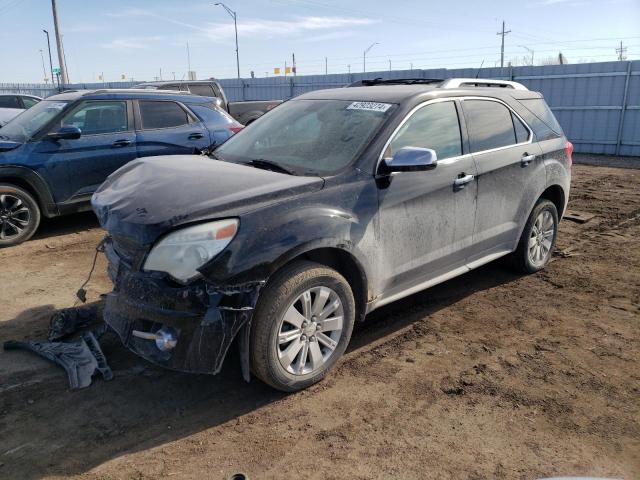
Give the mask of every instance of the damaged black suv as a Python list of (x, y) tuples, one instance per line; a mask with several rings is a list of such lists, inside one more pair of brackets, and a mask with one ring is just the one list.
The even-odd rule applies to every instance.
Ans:
[(131, 162), (110, 176), (92, 197), (93, 207), (107, 233), (105, 248), (114, 289), (107, 297), (104, 318), (130, 350), (155, 363), (179, 371), (217, 374), (232, 342), (238, 343), (244, 378), (252, 373), (277, 389), (293, 392), (321, 380), (345, 351), (356, 320), (363, 320), (369, 311), (507, 255), (520, 271), (531, 273), (544, 267), (552, 254), (558, 227), (569, 194), (572, 147), (541, 96), (514, 82), (471, 79), (451, 79), (444, 81), (372, 81), (361, 86), (308, 93), (281, 105), (217, 148), (210, 156), (149, 157)]

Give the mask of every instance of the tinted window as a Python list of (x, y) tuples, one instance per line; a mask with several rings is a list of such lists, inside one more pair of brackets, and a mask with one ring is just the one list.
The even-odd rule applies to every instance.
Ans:
[(529, 137), (529, 132), (525, 125), (522, 122), (516, 115), (512, 113), (512, 119), (515, 129), (516, 139), (518, 143), (526, 142)]
[(187, 114), (177, 103), (169, 101), (140, 101), (139, 103), (143, 129), (155, 129), (173, 127), (184, 125), (189, 123), (189, 119)]
[(562, 129), (557, 120), (545, 102), (542, 98), (532, 99), (520, 100), (520, 103), (526, 107), (529, 112), (531, 112), (536, 119), (548, 128), (540, 128), (541, 131), (539, 135), (535, 126), (534, 129), (539, 136), (548, 137), (550, 132), (543, 132), (548, 129), (557, 135), (551, 135), (554, 136), (558, 136), (562, 134)]
[(212, 88), (207, 84), (190, 84), (189, 87), (190, 92), (195, 95), (210, 97), (214, 96), (214, 94)]
[(440, 102), (428, 105), (416, 111), (404, 124), (398, 132), (385, 153), (385, 157), (390, 157), (401, 148), (409, 146), (435, 149), (438, 159), (442, 159), (462, 155), (460, 130), (458, 116), (454, 102)]
[(122, 101), (94, 101), (84, 103), (80, 108), (63, 117), (61, 125), (78, 127), (82, 131), (83, 135), (102, 134), (127, 131), (128, 129), (126, 102)]
[(463, 103), (468, 122), (469, 139), (472, 153), (511, 145), (516, 143), (514, 128), (510, 110), (505, 106), (498, 102), (482, 100), (465, 100)]
[(178, 84), (170, 84), (166, 85), (162, 85), (161, 89), (166, 90), (174, 90), (179, 91), (180, 89), (180, 85)]
[(0, 96), (0, 108), (18, 108), (22, 109), (22, 106), (19, 101), (17, 97), (12, 95), (8, 95), (10, 96)]
[(29, 97), (22, 97), (22, 100), (25, 108), (30, 108), (40, 101), (39, 100)]
[(190, 104), (189, 107), (201, 120), (208, 124), (214, 124), (225, 125), (235, 123), (234, 119), (230, 117), (227, 113), (221, 110), (212, 104)]

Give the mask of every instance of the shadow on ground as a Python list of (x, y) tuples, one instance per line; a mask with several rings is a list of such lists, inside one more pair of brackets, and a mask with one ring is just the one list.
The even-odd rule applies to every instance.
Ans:
[[(0, 478), (9, 473), (12, 478), (35, 479), (54, 474), (79, 474), (118, 456), (155, 447), (234, 420), (247, 413), (283, 398), (284, 394), (274, 391), (255, 379), (249, 385), (242, 380), (236, 350), (232, 349), (221, 374), (216, 377), (183, 374), (164, 370), (150, 365), (124, 349), (113, 334), (104, 340), (103, 349), (117, 378), (110, 383), (96, 378), (92, 386), (84, 390), (72, 392), (68, 390), (63, 370), (25, 352), (0, 352), (0, 466)], [(459, 301), (475, 292), (508, 283), (519, 278), (497, 264), (492, 264), (383, 308), (369, 315), (365, 323), (356, 327), (349, 350), (354, 353), (370, 344)], [(44, 306), (25, 312), (13, 320), (0, 324), (0, 336), (3, 340), (22, 331), (22, 336), (43, 338), (50, 307)], [(34, 365), (31, 369), (24, 369), (24, 362)]]
[(94, 228), (99, 228), (100, 226), (94, 213), (90, 211), (65, 216), (50, 218), (43, 218), (39, 227), (32, 239), (44, 239), (78, 232)]

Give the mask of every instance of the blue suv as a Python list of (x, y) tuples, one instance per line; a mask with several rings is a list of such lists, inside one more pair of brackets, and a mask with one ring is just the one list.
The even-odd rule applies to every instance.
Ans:
[(91, 91), (70, 91), (49, 97), (18, 116), (0, 130), (0, 247), (14, 245), (30, 238), (38, 227), (41, 216), (52, 217), (90, 209), (90, 198), (99, 185), (113, 172), (131, 160), (141, 157), (205, 152), (224, 141), (244, 127), (218, 106), (215, 99), (171, 91), (115, 90), (95, 90)]

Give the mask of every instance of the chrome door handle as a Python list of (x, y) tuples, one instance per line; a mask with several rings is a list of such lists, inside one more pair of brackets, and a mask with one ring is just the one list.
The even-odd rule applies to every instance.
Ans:
[(530, 155), (526, 153), (522, 156), (521, 161), (521, 165), (524, 166), (528, 166), (530, 162), (534, 161), (536, 157), (536, 155), (532, 154)]
[(464, 176), (457, 177), (454, 181), (454, 188), (456, 191), (464, 188), (466, 184), (470, 182), (475, 178), (474, 175), (468, 174), (460, 174)]

